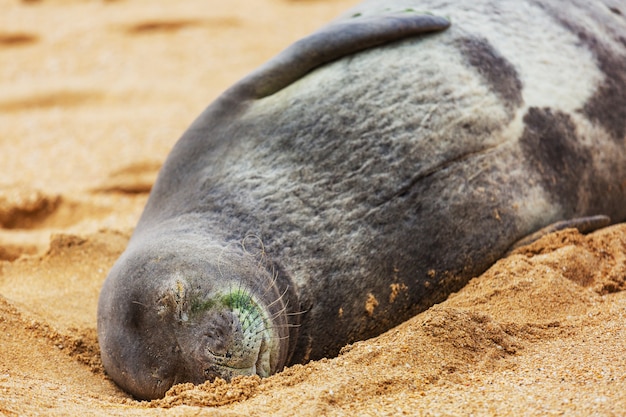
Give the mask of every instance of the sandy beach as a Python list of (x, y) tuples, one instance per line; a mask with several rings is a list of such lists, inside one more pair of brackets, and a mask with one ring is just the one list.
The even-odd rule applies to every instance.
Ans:
[(155, 0), (0, 0), (0, 335), (0, 415), (19, 415), (326, 416), (471, 415), (475, 416), (624, 415), (626, 405), (626, 223), (583, 235), (571, 229), (549, 235), (501, 260), (446, 301), (378, 337), (345, 347), (339, 357), (295, 366), (269, 378), (238, 378), (230, 384), (220, 381), (195, 387), (189, 384), (175, 386), (162, 401), (137, 402), (107, 378), (100, 360), (96, 331), (96, 310), (99, 291), (107, 272), (124, 249), (146, 201), (157, 172), (172, 146), (195, 117), (226, 88), (294, 41), (324, 24), (359, 1), (353, 0), (232, 0), (228, 2)]

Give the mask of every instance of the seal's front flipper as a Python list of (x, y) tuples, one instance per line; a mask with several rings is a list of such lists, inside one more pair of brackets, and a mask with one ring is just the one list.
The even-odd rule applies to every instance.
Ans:
[(561, 221), (554, 223), (539, 230), (519, 240), (512, 245), (508, 252), (509, 253), (518, 248), (532, 243), (544, 236), (551, 233), (568, 228), (575, 228), (581, 233), (586, 234), (607, 226), (611, 223), (610, 218), (604, 215), (597, 215), (595, 216), (584, 217)]
[(409, 10), (403, 12), (366, 17), (356, 15), (352, 18), (332, 23), (309, 36), (293, 44), (267, 63), (235, 85), (224, 94), (224, 99), (259, 99), (273, 94), (299, 79), (315, 68), (342, 57), (376, 46), (408, 37), (443, 30), (449, 27), (450, 23), (446, 18), (426, 14), (422, 14)]

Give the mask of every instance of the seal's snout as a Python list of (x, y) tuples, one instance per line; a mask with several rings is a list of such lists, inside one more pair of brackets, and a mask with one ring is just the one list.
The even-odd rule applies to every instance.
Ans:
[(269, 315), (249, 292), (240, 288), (235, 291), (216, 294), (207, 299), (199, 300), (191, 300), (188, 304), (192, 307), (187, 321), (181, 321), (176, 333), (179, 345), (191, 374), (187, 378), (193, 381), (220, 378), (228, 380), (237, 375), (253, 375), (268, 376), (271, 372), (271, 363), (270, 359), (273, 331)]

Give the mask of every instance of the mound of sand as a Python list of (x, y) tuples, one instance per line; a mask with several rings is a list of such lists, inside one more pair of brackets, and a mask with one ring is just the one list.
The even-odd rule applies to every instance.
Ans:
[(7, 415), (553, 415), (621, 414), (626, 408), (626, 325), (626, 225), (618, 225), (584, 236), (569, 230), (550, 235), (502, 260), (446, 301), (377, 338), (347, 346), (339, 357), (292, 367), (268, 379), (240, 378), (229, 384), (219, 381), (196, 386), (185, 384), (174, 387), (162, 401), (136, 402), (107, 379), (100, 361), (96, 333), (96, 308), (99, 289), (111, 265), (123, 250), (142, 209), (157, 171), (172, 145), (197, 114), (225, 88), (297, 38), (321, 25), (357, 1), (233, 0), (229, 2), (127, 0), (98, 2), (83, 0), (0, 0), (3, 12), (0, 16), (0, 147), (0, 412)]

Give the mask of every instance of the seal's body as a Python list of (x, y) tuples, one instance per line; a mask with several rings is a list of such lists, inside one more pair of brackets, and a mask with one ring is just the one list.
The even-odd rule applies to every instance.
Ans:
[(112, 379), (141, 399), (161, 396), (173, 383), (245, 374), (269, 375), (290, 364), (337, 354), (343, 345), (381, 333), (447, 297), (502, 256), (516, 241), (555, 222), (597, 215), (609, 216), (614, 222), (626, 219), (626, 6), (599, 0), (477, 0), (471, 1), (367, 1), (311, 37), (303, 39), (226, 92), (195, 121), (174, 148), (162, 170), (128, 248), (107, 277), (99, 303), (98, 324), (103, 363)]

